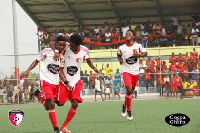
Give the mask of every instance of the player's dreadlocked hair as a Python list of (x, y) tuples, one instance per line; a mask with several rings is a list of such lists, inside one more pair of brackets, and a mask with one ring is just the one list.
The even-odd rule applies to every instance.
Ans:
[(60, 35), (56, 38), (56, 42), (61, 41), (66, 41), (65, 37), (64, 37), (61, 35)]
[(74, 43), (78, 46), (81, 44), (82, 44), (83, 39), (82, 38), (80, 35), (74, 34), (70, 37), (70, 41)]

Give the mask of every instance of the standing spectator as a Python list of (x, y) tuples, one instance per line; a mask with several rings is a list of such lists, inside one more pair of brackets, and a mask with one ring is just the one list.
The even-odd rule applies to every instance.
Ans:
[(105, 37), (106, 37), (105, 41), (106, 43), (110, 43), (111, 41), (111, 34), (109, 30), (106, 30)]
[(104, 43), (105, 43), (105, 36), (106, 30), (105, 25), (102, 25), (101, 30), (100, 28), (101, 38), (101, 42)]
[(137, 26), (135, 23), (135, 21), (132, 21), (130, 25), (130, 30), (133, 30), (134, 31)]
[(110, 65), (107, 63), (105, 68), (104, 66), (104, 63), (102, 63), (102, 70), (105, 70), (106, 74), (106, 76), (108, 76), (112, 74), (112, 68), (108, 66)]
[(183, 78), (184, 79), (188, 81), (189, 81), (189, 77), (188, 73), (189, 71), (186, 65), (184, 65)]
[(161, 66), (161, 69), (163, 73), (166, 73), (167, 71), (167, 66), (165, 61), (164, 60)]
[(198, 46), (198, 39), (199, 29), (195, 28), (197, 27), (195, 25), (191, 31), (192, 37), (192, 45), (194, 46)]
[(141, 27), (138, 23), (137, 25), (134, 31), (135, 31), (136, 35), (136, 38), (139, 38), (141, 34)]
[(170, 73), (174, 73), (175, 71), (176, 66), (176, 62), (174, 61), (173, 60), (169, 67), (169, 69)]
[(11, 102), (11, 98), (13, 93), (13, 89), (14, 87), (11, 80), (9, 80), (6, 88), (7, 94), (7, 99), (10, 104)]
[(159, 21), (157, 21), (156, 24), (155, 28), (154, 26), (155, 33), (157, 36), (161, 35), (162, 28), (162, 24), (161, 26)]
[(16, 101), (16, 97), (18, 93), (19, 90), (17, 85), (15, 81), (13, 84), (14, 88), (13, 89), (12, 99), (12, 103), (15, 103)]
[(94, 30), (96, 34), (100, 33), (100, 31), (97, 25), (96, 25)]
[(129, 29), (129, 25), (128, 27), (126, 23), (125, 23), (123, 28), (122, 29), (123, 37), (127, 36), (126, 35), (126, 33)]
[(178, 89), (181, 94), (181, 100), (183, 97), (182, 84), (182, 78), (177, 74), (179, 73), (176, 73), (175, 78), (176, 81), (175, 81)]
[(178, 95), (178, 90), (177, 86), (176, 79), (173, 75), (171, 78), (171, 98), (173, 93), (173, 97), (175, 97), (175, 92), (176, 94), (176, 98)]
[(150, 83), (154, 90), (154, 85), (153, 81), (151, 77), (151, 72), (148, 68), (145, 73), (145, 80), (146, 84), (145, 82), (146, 86), (146, 93), (148, 93), (148, 87), (149, 83)]
[(118, 34), (116, 31), (117, 30), (114, 30), (111, 35), (112, 37), (112, 42), (117, 42), (118, 40), (119, 35)]
[(102, 101), (104, 101), (104, 100), (102, 96), (102, 92), (101, 83), (98, 76), (95, 78), (95, 101), (98, 101), (96, 99), (96, 95), (99, 93), (101, 97)]
[(165, 90), (167, 94), (167, 97), (169, 97), (170, 89), (171, 88), (170, 85), (170, 80), (168, 75), (166, 73), (164, 76), (164, 80), (163, 78), (165, 85)]
[(148, 32), (147, 32), (144, 30), (141, 31), (142, 40), (142, 44), (144, 47), (145, 49), (147, 47), (148, 41)]
[(89, 89), (94, 89), (95, 87), (95, 75), (91, 72), (93, 71), (90, 71), (89, 78)]
[(178, 46), (181, 46), (183, 43), (183, 26), (181, 22), (179, 22), (177, 30), (178, 36), (178, 40), (177, 38), (178, 44), (177, 42)]
[(88, 78), (89, 74), (88, 76), (87, 71), (86, 69), (83, 75), (83, 83), (86, 83), (86, 89), (88, 86)]

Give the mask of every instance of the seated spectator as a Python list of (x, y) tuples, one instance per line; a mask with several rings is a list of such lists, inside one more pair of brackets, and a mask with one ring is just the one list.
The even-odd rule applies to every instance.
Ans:
[(26, 85), (24, 88), (23, 96), (23, 100), (24, 102), (28, 102), (29, 100), (29, 94), (28, 87)]
[(100, 81), (98, 75), (95, 79), (95, 101), (98, 101), (96, 99), (96, 95), (99, 94), (100, 94), (102, 101), (104, 101), (104, 100), (102, 96), (102, 90)]
[(185, 93), (188, 89), (189, 90), (190, 83), (185, 80), (187, 79), (183, 79), (182, 85), (183, 89), (183, 94), (185, 97)]
[(105, 99), (106, 101), (106, 95), (108, 95), (109, 97), (109, 101), (110, 99), (111, 88), (112, 90), (111, 86), (107, 85), (105, 85), (105, 92), (104, 90)]
[(114, 98), (115, 100), (115, 95), (118, 95), (119, 97), (119, 101), (120, 99), (120, 87), (119, 82), (115, 82), (115, 83), (113, 87), (114, 91)]
[(195, 98), (198, 94), (198, 90), (200, 89), (197, 89), (197, 81), (193, 81), (191, 85), (190, 86), (190, 90), (194, 92), (194, 93)]
[(113, 84), (115, 84), (115, 82), (119, 82), (120, 87), (121, 85), (121, 72), (120, 74), (119, 69), (117, 69), (114, 75), (115, 79), (113, 80)]

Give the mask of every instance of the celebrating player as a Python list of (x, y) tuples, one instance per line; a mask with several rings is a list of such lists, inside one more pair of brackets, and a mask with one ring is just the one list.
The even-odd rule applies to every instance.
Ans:
[(128, 30), (126, 33), (126, 44), (121, 45), (118, 49), (118, 54), (117, 52), (118, 59), (120, 63), (122, 66), (121, 70), (125, 87), (127, 91), (122, 109), (122, 116), (125, 117), (126, 115), (126, 108), (127, 110), (127, 118), (128, 120), (132, 120), (133, 118), (131, 112), (131, 106), (133, 91), (134, 90), (138, 80), (139, 74), (139, 60), (138, 58), (147, 56), (147, 53), (144, 47), (136, 42), (134, 42), (135, 38), (135, 35), (133, 31), (132, 30)]
[[(58, 133), (60, 132), (58, 127), (57, 124), (57, 120), (55, 110), (55, 103), (59, 87), (59, 73), (62, 81), (63, 80), (66, 86), (68, 86), (68, 88), (72, 89), (65, 77), (62, 68), (63, 70), (64, 65), (64, 61), (61, 57), (57, 60), (54, 59), (55, 54), (53, 50), (50, 48), (45, 48), (40, 52), (39, 56), (30, 66), (26, 71), (26, 72), (22, 74), (20, 78), (22, 78), (27, 77), (30, 71), (37, 66), (37, 64), (41, 61), (43, 61), (42, 67), (40, 70), (40, 85), (42, 93), (38, 93), (38, 97), (41, 101), (45, 108), (49, 113), (49, 117), (51, 121), (52, 125), (54, 129), (54, 133)], [(56, 40), (55, 47), (56, 48), (58, 52), (62, 52), (64, 50), (65, 46), (65, 38), (61, 36), (58, 36)]]
[[(65, 50), (60, 54), (64, 56), (65, 62), (64, 70), (63, 70), (66, 77), (69, 81), (70, 85), (74, 88), (72, 90), (66, 89), (66, 86), (61, 82), (60, 86), (59, 99), (59, 105), (64, 105), (65, 101), (66, 103), (67, 98), (69, 98), (71, 102), (71, 107), (68, 112), (68, 114), (65, 120), (60, 129), (63, 133), (69, 133), (71, 132), (67, 130), (66, 127), (71, 120), (72, 120), (76, 113), (76, 110), (78, 106), (79, 105), (77, 104), (82, 102), (81, 96), (80, 98), (80, 93), (82, 89), (82, 82), (80, 78), (80, 69), (82, 62), (86, 60), (88, 65), (97, 73), (99, 73), (98, 69), (95, 67), (91, 61), (88, 48), (84, 46), (80, 45), (82, 44), (82, 40), (81, 36), (74, 34), (70, 37), (70, 43), (66, 43), (66, 45)], [(53, 50), (54, 45), (50, 44), (50, 46)]]

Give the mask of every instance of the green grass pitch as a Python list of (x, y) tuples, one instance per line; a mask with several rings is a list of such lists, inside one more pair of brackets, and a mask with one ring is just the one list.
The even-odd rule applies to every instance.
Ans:
[[(73, 133), (200, 133), (200, 99), (162, 99), (158, 100), (132, 100), (132, 110), (134, 119), (131, 122), (121, 116), (121, 106), (124, 101), (116, 101), (94, 102), (86, 102), (79, 104), (76, 116), (74, 118), (68, 126), (68, 129)], [(0, 133), (53, 133), (53, 129), (51, 125), (50, 121), (48, 117), (48, 112), (44, 110), (42, 104), (20, 104), (18, 105), (0, 105)], [(174, 113), (181, 113), (185, 114), (191, 118), (189, 124), (181, 127), (175, 127), (168, 125), (165, 121), (165, 117)], [(23, 122), (17, 127), (12, 126), (8, 118), (8, 111), (16, 109), (24, 110), (25, 114)], [(57, 116), (58, 122), (59, 127), (64, 120), (70, 107), (70, 103), (68, 102), (62, 107), (56, 107)]]

